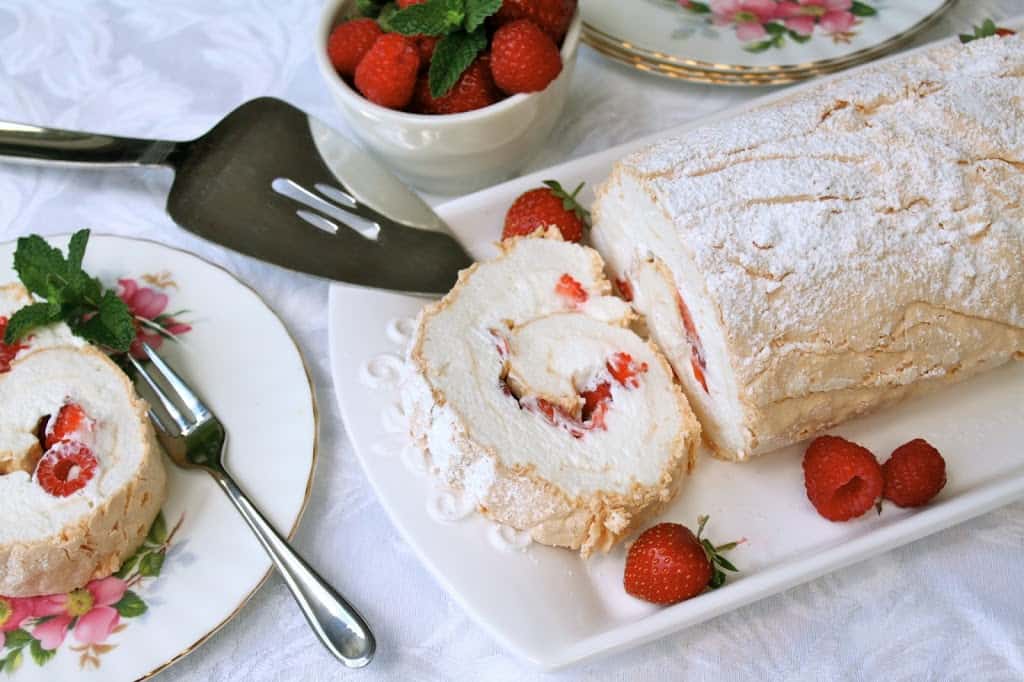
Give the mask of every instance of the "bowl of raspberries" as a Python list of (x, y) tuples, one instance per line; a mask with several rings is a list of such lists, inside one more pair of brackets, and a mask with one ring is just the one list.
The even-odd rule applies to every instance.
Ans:
[(581, 22), (576, 0), (331, 0), (325, 7), (317, 36), (317, 58), (321, 73), (354, 134), (408, 183), (431, 193), (464, 194), (514, 176), (542, 146), (564, 109), (578, 47)]

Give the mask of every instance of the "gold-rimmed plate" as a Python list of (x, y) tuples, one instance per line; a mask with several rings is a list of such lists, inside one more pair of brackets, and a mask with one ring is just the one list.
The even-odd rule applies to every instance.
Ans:
[[(932, 23), (955, 4), (955, 0), (808, 0), (801, 3), (773, 0), (726, 0), (704, 3), (693, 0), (685, 8), (676, 0), (638, 0), (629, 4), (609, 0), (591, 0), (582, 4), (585, 42), (606, 55), (659, 75), (708, 83), (723, 76), (745, 76), (745, 80), (730, 84), (784, 84), (859, 64), (890, 52)], [(757, 83), (751, 76), (760, 76), (771, 83)]]
[[(160, 352), (189, 380), (226, 425), (229, 435), (226, 463), (247, 493), (281, 532), (294, 533), (309, 498), (316, 461), (317, 417), (314, 393), (303, 358), (284, 324), (254, 291), (221, 268), (187, 253), (154, 242), (111, 236), (93, 236), (83, 265), (110, 287), (122, 283), (134, 312), (150, 318), (168, 314), (192, 327), (174, 342), (165, 341)], [(190, 653), (234, 617), (268, 577), (272, 563), (217, 484), (204, 472), (180, 470), (165, 459), (169, 478), (167, 503), (141, 552), (116, 577), (85, 587), (92, 597), (84, 614), (79, 600), (61, 628), (40, 614), (19, 609), (20, 625), (0, 635), (0, 664), (16, 681), (139, 680), (148, 678)], [(10, 265), (15, 244), (0, 244), (0, 283), (17, 279)], [(54, 237), (48, 241), (64, 249), (68, 237)], [(61, 604), (62, 594), (49, 601)]]

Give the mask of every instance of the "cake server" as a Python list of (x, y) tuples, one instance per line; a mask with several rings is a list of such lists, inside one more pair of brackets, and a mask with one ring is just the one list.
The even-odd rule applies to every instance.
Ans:
[(473, 262), (440, 217), (375, 159), (322, 122), (283, 101), (272, 98), (259, 98), (240, 105), (201, 138), (181, 142), (118, 137), (0, 121), (0, 160), (93, 167), (122, 166), (164, 166), (176, 174), (167, 200), (167, 212), (180, 226), (216, 243), (283, 267), (357, 285), (421, 294), (446, 293), (456, 281), (457, 272)]

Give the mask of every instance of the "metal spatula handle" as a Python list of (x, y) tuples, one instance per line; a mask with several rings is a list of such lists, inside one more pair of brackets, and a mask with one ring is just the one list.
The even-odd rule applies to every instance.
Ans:
[(0, 159), (37, 163), (82, 166), (121, 166), (162, 165), (179, 144), (177, 142), (113, 136), (104, 134), (41, 127), (20, 123), (0, 121)]

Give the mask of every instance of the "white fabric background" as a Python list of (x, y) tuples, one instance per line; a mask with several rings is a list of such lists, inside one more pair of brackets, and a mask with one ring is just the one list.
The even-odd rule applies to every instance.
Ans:
[[(163, 680), (333, 680), (348, 676), (365, 680), (524, 680), (544, 678), (501, 651), (432, 580), (397, 535), (368, 486), (342, 430), (328, 372), (326, 320), (327, 283), (291, 274), (204, 242), (175, 226), (162, 210), (171, 176), (165, 170), (88, 172), (0, 166), (0, 236), (4, 241), (29, 232), (58, 233), (81, 227), (153, 239), (193, 251), (222, 264), (258, 290), (292, 328), (313, 371), (321, 409), (321, 458), (311, 503), (295, 544), (339, 589), (358, 603), (379, 636), (379, 655), (369, 669), (349, 674), (319, 647), (279, 579), (274, 576), (239, 617), (188, 658), (159, 677)], [(623, 655), (561, 673), (554, 679), (837, 680), (1024, 680), (1024, 503), (1020, 503)], [(186, 139), (198, 135), (240, 102), (264, 94), (279, 96), (343, 128), (313, 63), (311, 39), (322, 3), (275, 0), (68, 0), (64, 1), (4, 0), (0, 7), (0, 118), (130, 135)], [(641, 75), (582, 48), (566, 115), (532, 170), (576, 157), (722, 109), (756, 92), (681, 84)], [(1024, 13), (1024, 0), (965, 0), (920, 42), (963, 30), (987, 16), (998, 18)]]

